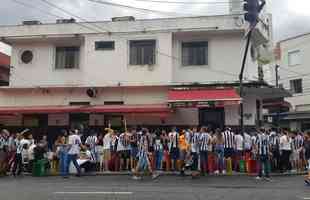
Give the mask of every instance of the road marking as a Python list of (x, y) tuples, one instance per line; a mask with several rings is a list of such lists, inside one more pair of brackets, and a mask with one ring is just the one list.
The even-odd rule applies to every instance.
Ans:
[(310, 200), (310, 197), (301, 197), (301, 199), (308, 200)]
[(77, 192), (54, 192), (54, 194), (62, 194), (64, 195), (69, 194), (67, 195), (74, 194), (82, 194), (80, 195), (86, 194), (93, 195), (91, 194), (95, 195), (99, 194), (108, 195), (131, 195), (134, 193), (132, 192), (81, 192), (75, 191)]

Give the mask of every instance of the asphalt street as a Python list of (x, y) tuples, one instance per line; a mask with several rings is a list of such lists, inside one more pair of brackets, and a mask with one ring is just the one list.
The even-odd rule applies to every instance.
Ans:
[(200, 200), (279, 200), (310, 199), (310, 187), (305, 186), (301, 176), (292, 176), (274, 177), (272, 182), (258, 181), (252, 177), (242, 176), (220, 177), (203, 177), (193, 180), (189, 177), (165, 176), (160, 177), (156, 180), (151, 180), (151, 178), (147, 178), (137, 181), (131, 179), (131, 177), (123, 175), (124, 176), (106, 176), (72, 177), (69, 179), (64, 179), (60, 177), (33, 177), (27, 176), (18, 178), (8, 177), (0, 178), (0, 200), (111, 200), (169, 200), (189, 200), (191, 199)]

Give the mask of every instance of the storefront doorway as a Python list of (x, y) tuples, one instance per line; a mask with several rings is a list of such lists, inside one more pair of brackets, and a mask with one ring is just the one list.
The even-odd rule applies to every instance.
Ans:
[(225, 113), (224, 108), (202, 108), (200, 109), (199, 110), (199, 120), (200, 126), (209, 126), (213, 129), (219, 128), (223, 128), (225, 124)]
[(73, 113), (71, 114), (69, 119), (70, 123), (70, 128), (73, 129), (77, 129), (82, 133), (86, 132), (89, 126), (89, 114), (81, 113)]
[(118, 130), (125, 129), (124, 126), (123, 119), (125, 118), (121, 115), (105, 115), (104, 119), (105, 123), (105, 127), (110, 127), (110, 128)]

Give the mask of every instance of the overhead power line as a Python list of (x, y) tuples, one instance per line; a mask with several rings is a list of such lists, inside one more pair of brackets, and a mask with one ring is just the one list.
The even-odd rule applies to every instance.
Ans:
[(88, 0), (88, 1), (100, 4), (105, 5), (116, 7), (127, 8), (125, 9), (130, 9), (142, 12), (152, 13), (164, 15), (176, 16), (177, 15), (188, 15), (192, 16), (192, 14), (186, 13), (170, 12), (166, 11), (152, 10), (154, 9), (141, 8), (128, 5), (117, 3), (113, 3), (108, 1), (100, 0)]
[[(191, 2), (187, 1), (172, 1), (156, 0), (135, 0), (133, 1), (137, 1), (149, 3), (153, 3), (168, 4), (192, 4), (190, 5), (197, 4), (211, 5), (215, 5), (228, 4), (229, 6), (229, 2), (227, 1), (209, 1), (211, 2), (205, 1), (195, 1)], [(236, 3), (240, 2), (240, 3), (244, 1), (237, 1)]]
[[(31, 9), (37, 10), (38, 11), (45, 15), (55, 17), (56, 19), (63, 18), (63, 16), (57, 15), (53, 13), (47, 11), (39, 7), (35, 6), (34, 5), (23, 2), (16, 0), (10, 0), (15, 3)], [(83, 23), (77, 22), (76, 23), (76, 24), (84, 28), (94, 31), (98, 32), (99, 31), (90, 26)]]
[[(47, 0), (39, 0), (45, 3), (51, 7), (55, 8), (70, 16), (78, 19), (84, 22), (88, 23), (89, 21), (86, 19), (79, 16), (60, 7), (55, 4), (50, 2)], [(99, 29), (100, 31), (107, 32), (109, 33), (110, 31), (96, 24), (89, 24)], [(97, 29), (96, 33), (98, 31)]]

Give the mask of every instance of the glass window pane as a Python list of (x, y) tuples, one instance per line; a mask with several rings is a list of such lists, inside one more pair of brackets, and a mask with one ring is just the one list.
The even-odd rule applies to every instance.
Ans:
[(298, 50), (290, 52), (288, 54), (288, 65), (291, 66), (297, 65), (301, 64), (300, 51)]
[(183, 42), (182, 45), (182, 64), (183, 66), (196, 65), (207, 65), (208, 63), (208, 42), (202, 41), (199, 42)]

